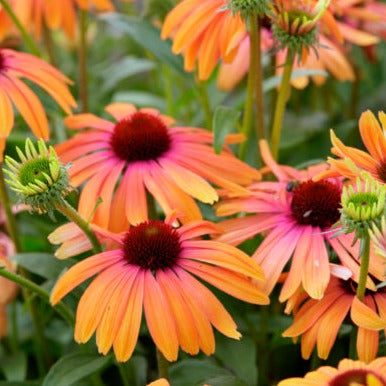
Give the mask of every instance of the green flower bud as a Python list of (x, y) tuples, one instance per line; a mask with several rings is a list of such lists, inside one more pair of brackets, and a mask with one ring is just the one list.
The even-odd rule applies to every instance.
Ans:
[(363, 181), (359, 176), (356, 180), (356, 185), (355, 189), (352, 185), (343, 188), (342, 199), (341, 220), (343, 231), (346, 233), (355, 232), (355, 239), (367, 237), (370, 228), (374, 226), (379, 227), (385, 215), (385, 201), (386, 185), (375, 180), (367, 173), (362, 175)]
[(16, 150), (19, 156), (21, 162), (17, 162), (12, 158), (8, 156), (5, 157), (5, 163), (9, 169), (3, 170), (9, 177), (6, 181), (13, 191), (17, 193), (20, 201), (30, 206), (32, 210), (42, 213), (47, 213), (52, 217), (55, 206), (62, 203), (70, 188), (69, 181), (69, 176), (66, 169), (60, 162), (52, 146), (47, 147), (45, 143), (42, 139), (37, 142), (37, 150), (32, 142), (28, 137), (25, 143), (25, 154), (16, 146)]
[(269, 9), (268, 3), (271, 1), (267, 0), (230, 0), (226, 8), (231, 9), (233, 14), (239, 13), (244, 20), (248, 20), (251, 15), (256, 14), (260, 17), (263, 17)]

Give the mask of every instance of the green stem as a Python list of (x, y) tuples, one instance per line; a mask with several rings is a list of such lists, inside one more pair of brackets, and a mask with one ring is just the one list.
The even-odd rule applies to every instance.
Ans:
[(79, 215), (79, 213), (65, 200), (62, 204), (56, 204), (56, 209), (64, 215), (71, 221), (75, 223), (85, 234), (88, 238), (92, 246), (93, 252), (96, 254), (103, 252), (101, 246), (98, 240), (89, 223)]
[(163, 74), (164, 92), (167, 105), (167, 114), (173, 117), (174, 115), (174, 104), (175, 104), (173, 96), (173, 86), (171, 76), (171, 72), (168, 66), (164, 65), (162, 66)]
[(117, 368), (118, 366), (119, 371), (123, 386), (130, 386), (130, 380), (126, 371), (125, 363), (117, 363)]
[(363, 244), (363, 251), (360, 260), (360, 272), (359, 279), (356, 296), (359, 300), (363, 301), (364, 299), (366, 288), (366, 284), (368, 272), (370, 256), (370, 237), (368, 233), (366, 233), (366, 234), (362, 240)]
[(202, 107), (204, 111), (206, 128), (211, 131), (212, 129), (212, 115), (210, 103), (205, 82), (197, 80), (198, 90), (198, 96), (200, 100), (201, 104)]
[[(36, 294), (38, 296), (45, 302), (50, 305), (50, 297), (49, 293), (36, 284), (30, 280), (22, 276), (8, 270), (6, 268), (0, 267), (0, 276), (4, 277), (14, 282)], [(59, 302), (55, 307), (53, 307), (56, 312), (64, 319), (68, 322), (70, 326), (74, 326), (74, 317), (71, 311), (63, 302)]]
[(3, 206), (5, 212), (6, 218), (6, 227), (9, 234), (15, 246), (16, 251), (21, 251), (21, 244), (15, 217), (12, 211), (12, 208), (9, 197), (5, 182), (3, 170), (3, 165), (1, 162), (0, 167), (0, 200)]
[(88, 112), (88, 91), (87, 68), (87, 11), (79, 9), (79, 49), (78, 53), (79, 65), (79, 98), (81, 102), (81, 112)]
[(290, 81), (293, 65), (294, 59), (294, 55), (291, 49), (287, 48), (287, 53), (281, 84), (276, 103), (275, 110), (274, 119), (271, 133), (271, 137), (272, 155), (276, 160), (278, 159), (279, 147), (282, 125), (286, 104), (290, 88)]
[(21, 34), (31, 53), (39, 57), (41, 57), (41, 53), (38, 47), (27, 32), (16, 15), (13, 11), (11, 7), (6, 0), (0, 0), (0, 4), (1, 4), (8, 15), (12, 20)]
[(247, 86), (247, 92), (242, 125), (242, 133), (246, 136), (246, 140), (241, 144), (239, 151), (239, 158), (243, 160), (245, 158), (251, 130), (253, 109), (255, 92), (256, 87), (257, 83), (257, 66), (258, 50), (257, 43), (258, 27), (257, 16), (256, 14), (252, 14), (249, 19), (250, 56), (249, 68)]
[(261, 47), (261, 25), (259, 17), (256, 17), (256, 86), (255, 95), (256, 117), (256, 132), (258, 141), (266, 138), (266, 132), (264, 120), (264, 105), (263, 82), (262, 54)]
[[(49, 368), (51, 361), (49, 351), (49, 347), (44, 334), (44, 327), (39, 313), (37, 309), (38, 304), (35, 299), (31, 298), (29, 291), (28, 291), (23, 288), (22, 292), (23, 298), (29, 310), (35, 330), (36, 356), (38, 366), (40, 374), (44, 375), (46, 368)], [(7, 230), (13, 241), (17, 252), (21, 252), (21, 244), (16, 221), (12, 211), (12, 208), (5, 182), (2, 164), (0, 164), (0, 197), (6, 216), (6, 220)], [(28, 280), (28, 272), (23, 267), (19, 267), (20, 274), (25, 277), (25, 280)]]
[(167, 360), (158, 348), (156, 350), (157, 363), (158, 367), (158, 372), (159, 378), (164, 378), (168, 380), (169, 380), (169, 363)]

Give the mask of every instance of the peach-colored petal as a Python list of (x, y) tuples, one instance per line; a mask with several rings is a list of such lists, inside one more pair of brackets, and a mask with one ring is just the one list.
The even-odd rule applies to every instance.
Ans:
[(119, 330), (113, 344), (115, 354), (118, 361), (123, 362), (127, 361), (131, 356), (137, 342), (142, 316), (142, 310), (144, 287), (144, 279), (145, 271), (139, 270), (132, 287), (127, 296), (126, 305), (120, 326), (119, 325)]
[(362, 362), (368, 363), (375, 359), (378, 352), (379, 340), (379, 332), (365, 329), (361, 327), (358, 328), (357, 343), (357, 351), (359, 360), (364, 361)]
[[(181, 269), (178, 268), (175, 270), (186, 290), (199, 306), (199, 309), (202, 310), (211, 323), (222, 333), (230, 338), (239, 339), (241, 336), (237, 330), (237, 326), (229, 314), (213, 293), (188, 273)], [(213, 351), (214, 349), (214, 339), (213, 341)]]
[(48, 141), (49, 135), (49, 129), (47, 119), (42, 104), (33, 92), (25, 84), (15, 77), (7, 78), (3, 75), (0, 82), (5, 84), (5, 91), (7, 92), (8, 96), (13, 102), (18, 110), (37, 138), (42, 138)]
[(194, 320), (189, 307), (186, 303), (181, 292), (180, 286), (176, 285), (177, 281), (170, 280), (170, 276), (174, 276), (173, 272), (169, 270), (165, 272), (161, 270), (158, 270), (156, 276), (157, 281), (161, 289), (164, 294), (170, 310), (172, 311), (173, 318), (175, 321), (175, 326), (179, 344), (184, 351), (192, 355), (198, 354), (199, 350), (198, 335)]
[(125, 118), (129, 115), (137, 110), (135, 106), (129, 103), (123, 103), (115, 102), (117, 103), (112, 103), (105, 107), (105, 111), (106, 111), (110, 114), (118, 121), (119, 121)]
[(50, 300), (53, 305), (59, 302), (64, 296), (81, 283), (99, 272), (117, 262), (121, 257), (117, 251), (107, 251), (86, 259), (70, 268), (59, 280), (56, 284), (52, 292)]
[(187, 169), (167, 160), (168, 159), (164, 159), (159, 161), (161, 165), (172, 178), (178, 186), (188, 194), (205, 203), (212, 204), (218, 200), (218, 196), (214, 188), (200, 176), (192, 172)]
[[(137, 295), (134, 290), (134, 283), (140, 268), (132, 265), (129, 269), (125, 270), (124, 277), (116, 288), (104, 313), (100, 324), (97, 329), (96, 339), (99, 352), (105, 355), (107, 354), (113, 344), (118, 333), (121, 328), (128, 305), (131, 294)], [(130, 327), (135, 329), (135, 325), (130, 325)], [(138, 297), (142, 300), (141, 296)]]
[(99, 324), (115, 291), (125, 276), (125, 262), (121, 261), (106, 269), (95, 278), (88, 287), (80, 299), (77, 310), (74, 335), (74, 339), (79, 343), (83, 343), (87, 342), (95, 331)]
[(185, 269), (225, 292), (239, 299), (255, 304), (269, 304), (269, 297), (263, 293), (256, 284), (255, 284), (249, 279), (239, 274), (221, 268), (205, 265), (204, 268), (202, 264), (184, 259), (180, 264)]
[(0, 133), (0, 137), (4, 138), (8, 137), (8, 136), (11, 131), (13, 127), (14, 121), (14, 114), (11, 102), (5, 91), (1, 88), (0, 89), (0, 114), (1, 118)]
[(69, 116), (64, 119), (65, 125), (70, 128), (75, 130), (82, 129), (90, 127), (97, 129), (104, 130), (110, 132), (114, 126), (114, 124), (104, 119), (98, 117), (93, 114), (87, 113), (82, 114), (78, 114)]
[(145, 271), (144, 284), (144, 296), (143, 300), (144, 306), (144, 310), (149, 331), (154, 341), (167, 360), (172, 361), (176, 361), (178, 354), (178, 339), (175, 324), (171, 316), (171, 312), (164, 293), (153, 275), (150, 271)]
[(324, 313), (322, 321), (318, 330), (317, 339), (317, 344), (318, 356), (323, 359), (327, 358), (334, 343), (340, 327), (348, 312), (350, 308), (351, 304), (351, 296), (344, 295), (338, 298), (335, 302), (333, 307), (332, 307)]
[(361, 114), (359, 121), (359, 128), (362, 139), (366, 147), (372, 156), (379, 162), (383, 162), (385, 158), (386, 150), (386, 139), (376, 118), (373, 113), (369, 110), (368, 110)]
[(386, 320), (382, 320), (373, 309), (368, 306), (364, 303), (360, 301), (356, 296), (352, 303), (351, 311), (350, 315), (353, 322), (357, 325), (363, 328), (370, 330), (378, 330), (386, 328)]

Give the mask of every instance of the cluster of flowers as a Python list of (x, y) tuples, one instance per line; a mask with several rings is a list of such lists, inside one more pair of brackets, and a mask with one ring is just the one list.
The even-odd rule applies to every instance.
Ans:
[[(216, 351), (213, 327), (230, 338), (240, 339), (236, 323), (218, 299), (202, 282), (207, 283), (234, 297), (253, 304), (267, 305), (273, 290), (281, 283), (279, 302), (286, 302), (285, 312), (294, 315), (294, 323), (282, 333), (284, 337), (301, 338), (302, 357), (309, 358), (315, 347), (320, 358), (327, 359), (345, 319), (358, 328), (356, 348), (359, 359), (369, 365), (343, 360), (337, 370), (325, 367), (307, 375), (302, 384), (322, 385), (349, 384), (350, 379), (361, 380), (373, 379), (373, 385), (385, 384), (386, 358), (378, 358), (379, 332), (386, 328), (386, 291), (384, 286), (386, 253), (385, 195), (386, 183), (386, 114), (367, 111), (360, 116), (359, 131), (368, 152), (346, 146), (331, 132), (333, 158), (303, 170), (280, 164), (272, 157), (267, 141), (261, 139), (259, 147), (265, 166), (259, 171), (233, 156), (230, 146), (246, 139), (240, 134), (228, 135), (220, 154), (213, 153), (213, 133), (201, 128), (178, 125), (172, 118), (150, 108), (139, 109), (128, 103), (111, 103), (105, 109), (111, 120), (89, 113), (67, 115), (65, 126), (78, 132), (74, 137), (49, 149), (40, 141), (38, 150), (27, 141), (24, 154), (19, 148), (20, 163), (5, 156), (10, 185), (23, 200), (41, 213), (66, 206), (64, 197), (72, 187), (81, 187), (77, 214), (90, 222), (92, 231), (104, 248), (74, 265), (58, 280), (50, 299), (54, 305), (81, 283), (95, 276), (81, 297), (76, 314), (75, 341), (85, 343), (95, 333), (99, 353), (107, 354), (112, 348), (118, 361), (126, 361), (131, 357), (138, 339), (143, 310), (149, 332), (157, 347), (169, 362), (177, 360), (179, 348), (193, 356), (201, 350), (208, 355)], [(277, 49), (277, 63), (282, 61), (284, 50), (293, 49), (300, 58), (297, 65), (315, 69), (327, 69), (340, 80), (354, 79), (354, 72), (345, 56), (344, 40), (369, 48), (385, 33), (377, 23), (385, 7), (379, 2), (315, 1), (302, 2), (279, 0), (270, 2), (266, 12), (259, 1), (250, 1), (252, 16), (258, 14), (264, 30), (263, 50)], [(228, 90), (234, 87), (247, 70), (249, 45), (244, 8), (237, 8), (239, 1), (211, 0), (183, 0), (170, 12), (163, 25), (162, 37), (173, 37), (173, 52), (184, 54), (186, 71), (193, 71), (197, 60), (199, 79), (210, 77), (219, 60), (223, 61), (218, 77), (219, 86)], [(38, 98), (20, 78), (26, 78), (45, 89), (68, 114), (76, 104), (68, 89), (70, 80), (52, 66), (32, 55), (0, 48), (0, 66), (1, 154), (14, 123), (13, 103), (37, 137), (48, 140), (49, 130), (44, 109)], [(47, 28), (56, 28), (61, 24), (71, 38), (73, 31), (75, 1), (50, 1), (50, 7), (24, 11), (35, 18), (33, 25), (38, 37), (41, 32), (41, 19), (48, 14), (59, 16), (46, 19)], [(55, 254), (62, 259), (91, 250), (93, 245), (76, 223), (67, 223), (48, 236), (52, 244), (62, 244)], [(196, 200), (214, 206), (217, 216), (233, 216), (215, 224), (204, 219)], [(251, 257), (236, 247), (259, 234), (265, 236)], [(288, 47), (289, 35), (311, 35), (321, 44), (314, 49), (306, 50), (307, 38)], [(6, 255), (13, 251), (5, 234), (0, 241), (4, 248), (2, 258), (10, 268)], [(92, 5), (101, 10), (113, 9), (109, 0), (94, 0)], [(13, 299), (15, 288), (10, 287), (0, 306)], [(303, 77), (293, 80), (295, 86), (304, 87), (309, 80)], [(365, 254), (370, 262), (364, 278), (362, 267)], [(282, 381), (282, 385), (299, 385), (299, 379)], [(324, 76), (313, 76), (315, 83), (323, 83)], [(88, 2), (78, 0), (78, 5), (87, 9)], [(10, 1), (17, 11), (19, 1)], [(0, 335), (4, 325), (0, 318)], [(59, 163), (71, 165), (68, 170)]]

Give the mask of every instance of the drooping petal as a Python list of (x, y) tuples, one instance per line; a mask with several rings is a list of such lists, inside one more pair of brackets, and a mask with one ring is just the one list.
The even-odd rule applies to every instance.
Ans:
[(50, 300), (53, 305), (59, 302), (64, 296), (81, 283), (97, 273), (114, 264), (122, 258), (118, 251), (113, 250), (101, 253), (84, 260), (70, 268), (59, 280), (56, 284), (52, 292)]
[(158, 283), (150, 271), (145, 271), (144, 284), (144, 309), (148, 328), (153, 340), (168, 361), (176, 361), (178, 354), (178, 339), (175, 324), (172, 318), (170, 309), (164, 294)]

